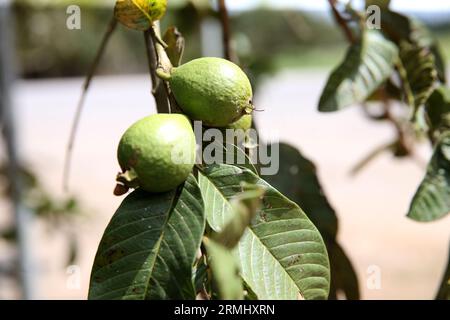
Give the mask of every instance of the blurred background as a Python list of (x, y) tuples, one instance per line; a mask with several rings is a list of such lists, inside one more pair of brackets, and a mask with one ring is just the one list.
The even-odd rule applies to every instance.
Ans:
[[(69, 192), (64, 192), (62, 186), (63, 165), (70, 129), (83, 81), (110, 20), (114, 1), (0, 0), (0, 12), (13, 1), (8, 23), (0, 24), (2, 60), (0, 71), (4, 76), (0, 98), (3, 102), (3, 113), (5, 139), (0, 139), (0, 299), (86, 299), (90, 272), (97, 246), (106, 226), (122, 199), (113, 196), (115, 175), (119, 170), (115, 153), (120, 136), (128, 126), (141, 117), (155, 112), (142, 33), (120, 26), (112, 37), (89, 92), (74, 152)], [(340, 222), (339, 240), (354, 264), (363, 299), (433, 299), (446, 265), (450, 225), (450, 217), (431, 223), (421, 224), (406, 218), (409, 203), (425, 172), (425, 165), (431, 153), (427, 143), (419, 147), (419, 156), (423, 161), (395, 158), (388, 153), (380, 155), (355, 177), (349, 172), (370, 150), (391, 140), (395, 133), (391, 125), (367, 120), (360, 108), (349, 108), (338, 113), (322, 114), (317, 111), (318, 100), (329, 73), (343, 58), (347, 45), (342, 33), (335, 24), (327, 1), (277, 0), (228, 0), (233, 45), (241, 65), (250, 76), (255, 90), (255, 106), (263, 111), (255, 115), (263, 139), (274, 135), (298, 148), (317, 165), (320, 180)], [(221, 56), (223, 52), (220, 23), (215, 0), (169, 0), (169, 12), (162, 22), (162, 30), (175, 24), (187, 40), (184, 62), (200, 56)], [(436, 0), (418, 1), (392, 0), (392, 9), (415, 16), (427, 25), (439, 41), (444, 55), (450, 59), (450, 2)], [(81, 29), (69, 30), (66, 25), (68, 5), (78, 5), (81, 9)], [(6, 166), (6, 150), (13, 150), (15, 165), (11, 168)], [(381, 287), (369, 286), (375, 271), (380, 272)]]

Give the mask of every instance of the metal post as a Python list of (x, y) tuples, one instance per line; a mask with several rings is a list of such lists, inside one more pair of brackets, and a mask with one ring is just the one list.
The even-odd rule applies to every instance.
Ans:
[(22, 299), (34, 299), (34, 289), (31, 241), (30, 237), (31, 221), (33, 217), (32, 213), (22, 204), (22, 181), (20, 171), (20, 162), (17, 150), (17, 143), (14, 125), (14, 117), (10, 93), (11, 85), (15, 77), (14, 62), (14, 19), (12, 19), (11, 0), (0, 0), (0, 123), (5, 144), (6, 149), (8, 172), (12, 190), (12, 195), (11, 199), (13, 206), (13, 211), (15, 219), (15, 224), (18, 240), (18, 251), (19, 279), (22, 291)]

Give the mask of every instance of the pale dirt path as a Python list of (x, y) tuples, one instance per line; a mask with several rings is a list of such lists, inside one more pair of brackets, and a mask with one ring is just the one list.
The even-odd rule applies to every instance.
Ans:
[[(401, 299), (432, 299), (444, 267), (449, 237), (450, 218), (429, 224), (419, 224), (404, 218), (410, 200), (424, 172), (410, 161), (392, 160), (388, 154), (380, 157), (357, 178), (349, 178), (348, 173), (352, 165), (372, 148), (386, 142), (393, 133), (389, 126), (367, 123), (354, 108), (335, 114), (323, 115), (315, 111), (317, 100), (326, 77), (325, 72), (283, 73), (264, 85), (256, 98), (256, 106), (266, 111), (258, 114), (259, 126), (263, 128), (271, 127), (278, 131), (281, 139), (297, 146), (318, 165), (320, 175), (327, 193), (340, 218), (340, 239), (354, 261), (360, 278), (364, 298)], [(81, 290), (69, 290), (66, 285), (68, 277), (64, 268), (65, 244), (61, 235), (51, 233), (39, 224), (34, 232), (38, 268), (34, 271), (39, 278), (38, 298), (86, 298), (90, 270), (97, 245), (105, 227), (121, 200), (112, 196), (114, 176), (118, 169), (115, 157), (116, 146), (122, 132), (134, 121), (154, 111), (154, 106), (149, 89), (149, 80), (146, 76), (96, 79), (89, 95), (76, 147), (71, 183), (72, 189), (83, 201), (87, 211), (77, 227), (82, 251), (78, 262), (81, 272)], [(39, 174), (50, 189), (60, 193), (61, 177), (64, 150), (74, 107), (80, 91), (81, 79), (18, 83), (15, 94), (21, 130), (22, 152), (24, 158)], [(367, 269), (370, 265), (380, 266), (382, 274), (382, 290), (369, 290), (366, 285)], [(424, 156), (429, 156), (425, 147)]]

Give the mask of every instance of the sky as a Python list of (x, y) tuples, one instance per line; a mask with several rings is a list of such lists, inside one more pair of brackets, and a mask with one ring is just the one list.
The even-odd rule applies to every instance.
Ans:
[[(233, 10), (242, 10), (254, 8), (254, 7), (265, 3), (270, 4), (271, 7), (288, 8), (298, 8), (314, 10), (328, 10), (329, 8), (327, 0), (275, 0), (277, 1), (269, 0), (228, 0), (227, 5)], [(449, 21), (450, 19), (450, 0), (391, 0), (391, 8), (395, 10), (404, 11), (440, 11), (440, 12), (447, 11), (449, 12)], [(354, 1), (355, 5), (358, 1)]]

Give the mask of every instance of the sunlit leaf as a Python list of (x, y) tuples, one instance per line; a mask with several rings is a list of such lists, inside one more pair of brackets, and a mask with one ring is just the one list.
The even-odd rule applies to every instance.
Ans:
[(212, 238), (218, 243), (230, 249), (234, 248), (236, 246), (254, 217), (260, 208), (265, 189), (260, 186), (242, 184), (242, 192), (237, 195), (230, 201), (233, 208), (233, 217), (223, 228), (220, 232), (213, 234)]
[(363, 102), (381, 85), (386, 81), (393, 71), (393, 66), (398, 56), (398, 51), (395, 45), (391, 42), (383, 37), (379, 31), (372, 30), (364, 33), (359, 43), (354, 44), (350, 47), (344, 60), (332, 73), (326, 85), (319, 102), (319, 110), (323, 112), (337, 111), (351, 105)]
[(423, 49), (426, 48), (432, 53), (434, 59), (435, 67), (437, 71), (439, 79), (444, 83), (446, 80), (445, 62), (446, 60), (443, 56), (438, 42), (424, 24), (414, 17), (406, 16), (396, 12), (388, 10), (382, 10), (381, 15), (381, 24), (383, 32), (390, 39), (399, 45), (405, 40), (413, 45)]
[(444, 134), (438, 142), (431, 160), (428, 166), (426, 175), (413, 199), (408, 215), (409, 218), (419, 221), (434, 221), (447, 215), (450, 211), (450, 130)]
[(294, 203), (249, 170), (228, 165), (213, 165), (203, 169), (200, 175), (200, 181), (209, 181), (200, 185), (205, 199), (207, 216), (210, 226), (215, 230), (221, 230), (229, 219), (232, 219), (234, 212), (230, 202), (237, 195), (242, 192), (242, 182), (261, 186), (266, 190), (263, 200), (263, 205), (240, 241), (236, 251), (240, 264), (241, 274), (247, 286), (251, 288), (259, 299), (326, 299), (328, 295), (330, 280), (328, 259), (325, 245), (319, 232), (301, 209)]
[(404, 74), (403, 79), (404, 84), (407, 91), (407, 95), (411, 95), (413, 101), (410, 101), (415, 109), (416, 110), (426, 102), (433, 91), (435, 83), (438, 79), (436, 70), (435, 69), (435, 64), (434, 57), (430, 50), (424, 47), (416, 46), (404, 41), (400, 45), (400, 59)]
[(315, 165), (301, 154), (296, 148), (284, 143), (280, 143), (279, 148), (280, 168), (278, 174), (266, 177), (266, 181), (291, 200), (296, 202), (305, 212), (324, 237), (332, 239), (336, 237), (338, 229), (338, 221), (334, 210), (328, 201), (318, 179)]
[(287, 144), (281, 143), (279, 146), (280, 168), (277, 175), (267, 177), (267, 181), (274, 187), (300, 206), (319, 230), (325, 241), (330, 260), (332, 279), (331, 277), (330, 299), (336, 298), (339, 292), (343, 292), (347, 299), (359, 299), (359, 291), (356, 273), (350, 261), (336, 239), (338, 228), (338, 223), (335, 211), (330, 204), (327, 199), (324, 191), (320, 184), (315, 165), (301, 154), (297, 149)]

